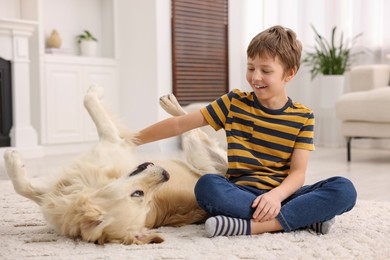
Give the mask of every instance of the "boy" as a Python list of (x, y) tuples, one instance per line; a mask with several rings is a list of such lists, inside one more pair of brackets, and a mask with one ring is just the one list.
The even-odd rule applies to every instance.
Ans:
[(199, 111), (164, 120), (139, 132), (139, 144), (142, 144), (181, 134), (189, 130), (209, 124), (215, 129), (225, 128), (228, 145), (228, 170), (225, 177), (213, 174), (206, 174), (199, 179), (195, 188), (195, 195), (200, 207), (212, 216), (205, 223), (206, 232), (208, 237), (220, 236), (260, 234), (266, 232), (283, 231), (287, 232), (308, 227), (320, 234), (327, 234), (334, 221), (334, 217), (352, 209), (356, 201), (356, 190), (350, 181), (342, 177), (333, 177), (315, 184), (303, 186), (310, 151), (314, 149), (313, 139), (314, 117), (313, 112), (304, 106), (293, 101), (287, 96), (286, 85), (296, 74), (300, 65), (302, 47), (293, 30), (279, 26), (274, 26), (260, 33), (253, 38), (247, 49), (247, 69), (246, 78), (254, 92), (244, 92), (234, 90), (218, 99)]

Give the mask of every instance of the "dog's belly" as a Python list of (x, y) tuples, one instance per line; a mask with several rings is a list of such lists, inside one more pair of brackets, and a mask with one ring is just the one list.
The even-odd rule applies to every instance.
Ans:
[(146, 225), (148, 227), (171, 226), (180, 226), (188, 224), (197, 223), (204, 221), (207, 215), (197, 204), (194, 193), (194, 188), (196, 183), (199, 178), (198, 174), (190, 170), (191, 169), (182, 162), (170, 161), (165, 162), (159, 162), (157, 163), (167, 170), (170, 175), (169, 181), (162, 186), (156, 193), (152, 202), (150, 211), (147, 218)]

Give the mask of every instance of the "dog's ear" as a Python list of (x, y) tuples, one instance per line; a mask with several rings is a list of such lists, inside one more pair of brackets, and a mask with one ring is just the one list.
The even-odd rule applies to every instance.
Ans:
[(99, 243), (104, 243), (104, 238), (102, 242), (103, 232), (104, 228), (109, 224), (107, 220), (104, 219), (104, 212), (96, 205), (92, 203), (86, 198), (81, 198), (78, 202), (78, 210), (80, 214), (79, 226), (81, 235), (85, 240), (94, 242), (99, 240)]

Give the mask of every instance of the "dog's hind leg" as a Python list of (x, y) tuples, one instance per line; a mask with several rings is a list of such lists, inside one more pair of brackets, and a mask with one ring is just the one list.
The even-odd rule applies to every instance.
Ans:
[(38, 204), (41, 204), (41, 195), (47, 192), (43, 190), (32, 185), (30, 181), (27, 176), (26, 170), (20, 154), (16, 151), (12, 150), (7, 150), (4, 154), (4, 159), (6, 168), (8, 175), (12, 182), (15, 190), (17, 193), (27, 198), (32, 200)]
[(111, 142), (121, 142), (126, 141), (130, 145), (135, 145), (134, 138), (134, 134), (118, 123), (118, 122), (112, 115), (105, 106), (101, 100), (104, 91), (103, 88), (96, 85), (92, 85), (88, 90), (84, 98), (84, 105), (90, 115), (96, 126), (100, 140), (105, 140)]
[[(182, 144), (186, 157), (187, 162), (202, 173), (214, 173), (225, 174), (227, 169), (227, 156), (226, 151), (219, 146), (216, 140), (211, 139), (205, 132), (200, 129), (195, 129), (183, 134), (182, 139)], [(180, 116), (188, 113), (182, 108), (173, 94), (168, 95), (160, 98), (160, 105), (165, 111), (174, 116)]]
[(183, 149), (185, 153), (187, 162), (204, 174), (207, 173), (215, 173), (224, 175), (226, 173), (228, 165), (227, 160), (227, 154), (225, 150), (220, 147), (216, 141), (212, 139), (204, 132), (200, 129), (195, 129), (184, 134), (182, 138), (182, 143)]

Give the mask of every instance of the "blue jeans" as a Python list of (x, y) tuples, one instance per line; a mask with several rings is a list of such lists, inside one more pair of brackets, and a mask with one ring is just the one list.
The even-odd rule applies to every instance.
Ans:
[[(352, 209), (356, 202), (357, 194), (352, 182), (343, 177), (333, 177), (314, 184), (303, 186), (288, 198), (281, 203), (282, 205), (280, 212), (277, 216), (277, 219), (283, 228), (283, 230), (287, 232), (306, 227), (314, 223), (323, 222)], [(195, 187), (195, 195), (199, 206), (212, 216), (221, 215), (245, 219), (251, 219), (255, 209), (251, 207), (252, 203), (256, 197), (268, 191), (269, 190), (261, 190), (254, 187), (238, 185), (229, 181), (223, 176), (212, 174), (206, 174), (199, 179)]]

